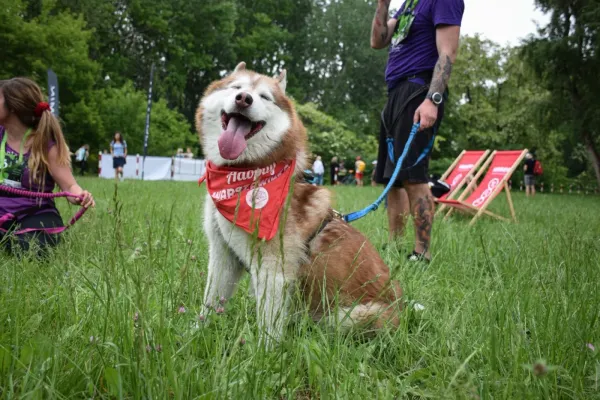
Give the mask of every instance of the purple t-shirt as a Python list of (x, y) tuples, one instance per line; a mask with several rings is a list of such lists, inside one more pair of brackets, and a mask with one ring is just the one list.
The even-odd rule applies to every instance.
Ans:
[[(19, 197), (12, 195), (0, 190), (0, 217), (8, 213), (15, 215), (19, 221), (27, 215), (33, 215), (48, 212), (58, 213), (53, 199), (39, 199)], [(18, 177), (13, 175), (14, 166), (18, 164), (18, 158), (19, 152), (11, 148), (7, 142), (6, 149), (5, 160), (0, 160), (5, 165), (4, 174), (12, 174), (8, 178), (21, 183), (22, 189), (32, 191), (52, 192), (55, 186), (55, 182), (49, 173), (46, 174), (46, 178), (42, 187), (41, 187), (30, 180), (30, 171), (27, 165), (29, 157), (29, 151), (23, 155), (23, 161), (25, 165)], [(5, 133), (4, 127), (0, 125), (0, 144)]]
[[(464, 0), (420, 0), (414, 11), (415, 17), (407, 37), (399, 44), (390, 46), (388, 62), (386, 70), (386, 81), (388, 88), (392, 89), (400, 78), (427, 71), (433, 71), (439, 56), (436, 44), (436, 26), (441, 25), (456, 25), (460, 27), (464, 10)], [(399, 19), (409, 0), (407, 0), (393, 17)]]

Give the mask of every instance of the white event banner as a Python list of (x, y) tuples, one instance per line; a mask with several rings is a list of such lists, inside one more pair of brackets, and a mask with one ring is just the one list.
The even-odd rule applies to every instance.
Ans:
[[(161, 157), (147, 156), (145, 161), (144, 170), (144, 180), (158, 180), (197, 181), (205, 172), (205, 160), (168, 157)], [(131, 155), (127, 157), (123, 172), (125, 179), (141, 179), (142, 171), (143, 157), (136, 155)], [(115, 171), (113, 167), (113, 157), (109, 154), (101, 154), (99, 158), (99, 178), (115, 179)]]

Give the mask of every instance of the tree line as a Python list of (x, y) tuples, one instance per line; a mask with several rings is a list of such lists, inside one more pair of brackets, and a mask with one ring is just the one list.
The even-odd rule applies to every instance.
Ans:
[[(370, 27), (377, 0), (117, 0), (106, 2), (87, 0), (0, 0), (0, 79), (16, 76), (30, 76), (45, 87), (47, 67), (58, 74), (60, 89), (60, 116), (71, 148), (87, 142), (93, 149), (104, 150), (115, 131), (123, 132), (132, 152), (142, 152), (147, 90), (151, 65), (156, 65), (149, 154), (170, 156), (179, 146), (199, 149), (193, 127), (193, 113), (207, 85), (230, 71), (241, 60), (258, 72), (274, 75), (286, 67), (289, 75), (288, 91), (308, 129), (313, 151), (328, 161), (331, 157), (375, 159), (379, 117), (386, 95), (384, 72), (387, 53), (369, 48)], [(549, 25), (517, 47), (504, 47), (480, 37), (462, 36), (461, 47), (450, 83), (450, 97), (442, 129), (433, 154), (432, 172), (442, 171), (463, 148), (531, 148), (544, 163), (545, 180), (558, 185), (575, 179), (582, 182), (600, 181), (597, 120), (595, 87), (600, 84), (594, 75), (598, 61), (598, 3), (593, 1), (536, 1), (551, 17)]]

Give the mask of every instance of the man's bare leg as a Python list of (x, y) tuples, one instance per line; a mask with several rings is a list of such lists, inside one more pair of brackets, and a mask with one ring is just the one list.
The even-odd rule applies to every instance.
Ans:
[(414, 184), (415, 183), (404, 182), (403, 185), (406, 189), (410, 201), (410, 205), (414, 221), (416, 238), (415, 243), (415, 252), (422, 255), (429, 260), (431, 259), (430, 248), (431, 233), (435, 208), (433, 197), (428, 184), (424, 183)]
[(408, 216), (410, 215), (410, 210), (409, 199), (406, 190), (403, 188), (392, 187), (388, 194), (388, 204), (387, 209), (389, 225), (389, 236), (390, 240), (402, 237)]

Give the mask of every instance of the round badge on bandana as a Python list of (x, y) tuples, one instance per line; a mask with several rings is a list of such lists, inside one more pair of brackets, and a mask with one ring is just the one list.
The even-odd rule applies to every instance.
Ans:
[(261, 209), (265, 207), (269, 199), (269, 195), (266, 189), (262, 187), (258, 187), (253, 190), (249, 191), (246, 195), (246, 201), (249, 207), (257, 209)]

